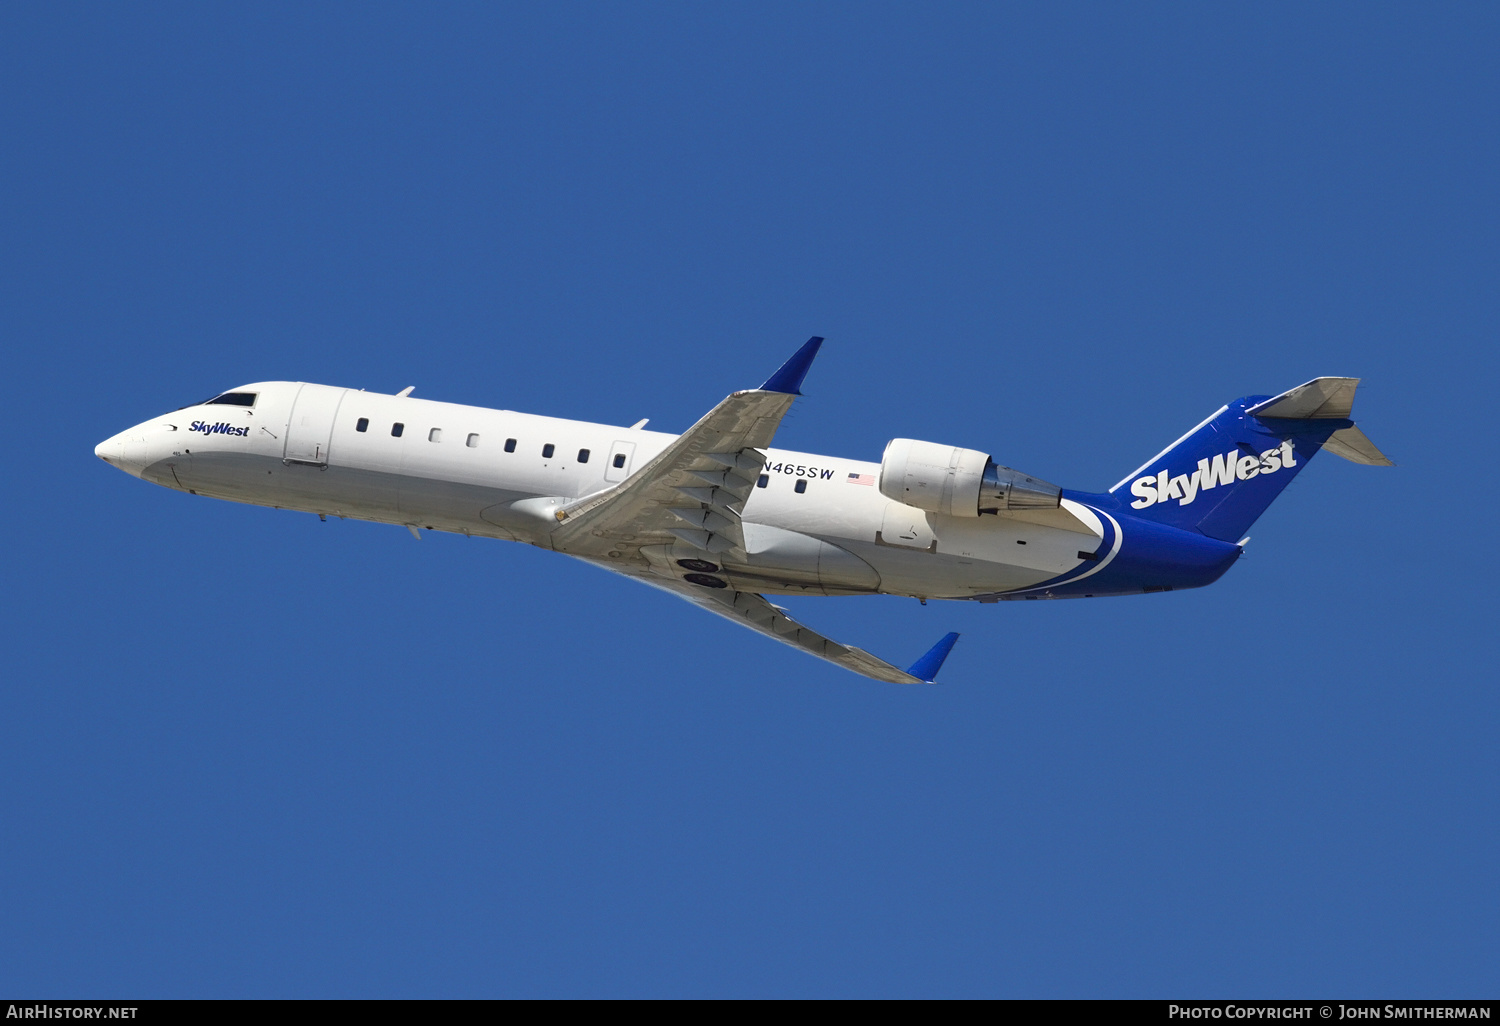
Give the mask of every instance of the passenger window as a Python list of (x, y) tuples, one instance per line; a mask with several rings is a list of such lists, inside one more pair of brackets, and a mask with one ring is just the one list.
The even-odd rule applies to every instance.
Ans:
[(613, 462), (613, 467), (617, 469), (624, 467), (627, 459), (626, 454), (622, 453), (614, 455)]
[(590, 456), (590, 450), (586, 448), (579, 450), (577, 459), (580, 464), (587, 463)]
[(757, 488), (766, 488), (769, 481), (769, 475), (761, 474), (757, 481)]
[(399, 422), (393, 424), (391, 434), (394, 437), (401, 437), (404, 430), (404, 424)]
[(551, 458), (553, 455), (556, 447), (550, 443), (543, 445), (542, 454), (544, 458)]
[(467, 436), (466, 445), (468, 447), (473, 448), (478, 446), (480, 436), (476, 433), (471, 433)]
[(807, 486), (807, 479), (803, 478), (799, 478), (796, 483), (794, 489), (796, 493), (800, 494), (805, 493)]
[(232, 392), (220, 395), (208, 401), (205, 405), (227, 405), (245, 407), (254, 407), (257, 393), (246, 393)]
[(432, 428), (429, 432), (429, 442), (441, 442), (442, 431), (440, 428)]
[(508, 453), (513, 453), (516, 448), (517, 440), (514, 438), (508, 438), (504, 445), (504, 451)]
[(356, 424), (356, 431), (362, 433), (366, 432), (368, 428), (369, 422), (369, 418), (359, 418)]

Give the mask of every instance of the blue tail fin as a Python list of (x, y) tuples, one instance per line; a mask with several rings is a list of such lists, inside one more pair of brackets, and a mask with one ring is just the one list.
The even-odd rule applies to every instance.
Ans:
[(1250, 396), (1228, 404), (1111, 489), (1128, 506), (1130, 514), (1225, 541), (1237, 540), (1322, 447), (1360, 463), (1391, 465), (1349, 420), (1357, 378), (1318, 378), (1277, 397)]

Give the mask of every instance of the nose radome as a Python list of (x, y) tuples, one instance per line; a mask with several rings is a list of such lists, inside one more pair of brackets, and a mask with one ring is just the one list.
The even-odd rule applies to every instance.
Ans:
[(111, 437), (98, 444), (94, 450), (95, 455), (110, 465), (138, 478), (149, 461), (149, 454), (145, 439), (138, 428)]

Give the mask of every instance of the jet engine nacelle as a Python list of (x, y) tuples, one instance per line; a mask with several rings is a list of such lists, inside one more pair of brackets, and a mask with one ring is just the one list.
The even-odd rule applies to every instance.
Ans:
[(881, 463), (879, 490), (890, 499), (932, 512), (954, 516), (972, 517), (1007, 510), (1059, 508), (1061, 488), (995, 463), (986, 453), (911, 439), (894, 439), (887, 445)]

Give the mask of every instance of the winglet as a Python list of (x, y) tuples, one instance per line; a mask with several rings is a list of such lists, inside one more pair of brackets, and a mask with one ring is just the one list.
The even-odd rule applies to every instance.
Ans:
[(762, 391), (776, 392), (800, 395), (800, 387), (825, 338), (815, 336), (810, 339), (769, 378), (761, 387)]
[(934, 683), (938, 672), (960, 636), (958, 632), (951, 632), (946, 635), (908, 669), (909, 674), (927, 683)]

